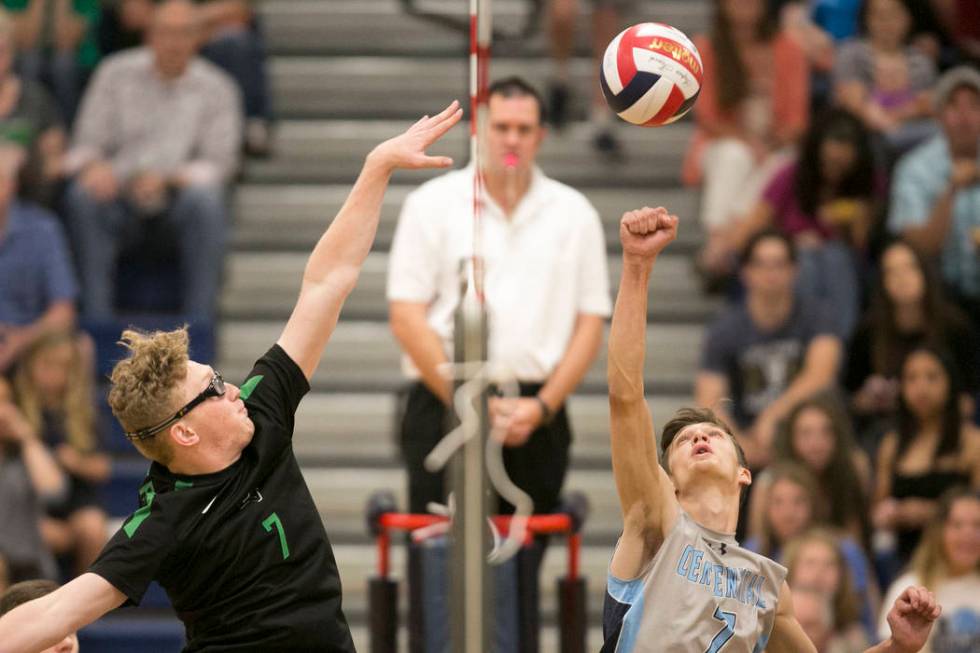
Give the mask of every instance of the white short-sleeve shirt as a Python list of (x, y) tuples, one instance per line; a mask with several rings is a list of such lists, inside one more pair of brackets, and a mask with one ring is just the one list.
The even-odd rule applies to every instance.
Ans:
[[(485, 271), (485, 293), (489, 324), (489, 354), (491, 361), (505, 365), (522, 381), (539, 382), (546, 380), (565, 354), (579, 313), (609, 317), (611, 306), (603, 230), (596, 210), (580, 192), (547, 177), (535, 167), (528, 191), (509, 219), (488, 195), (480, 218)], [(470, 167), (432, 179), (408, 195), (402, 208), (390, 255), (387, 286), (387, 300), (428, 303), (427, 322), (442, 339), (448, 357), (453, 353), (453, 313), (459, 301), (459, 262), (472, 256), (473, 228), (473, 171)], [(403, 357), (403, 371), (412, 379), (419, 375), (407, 356)]]

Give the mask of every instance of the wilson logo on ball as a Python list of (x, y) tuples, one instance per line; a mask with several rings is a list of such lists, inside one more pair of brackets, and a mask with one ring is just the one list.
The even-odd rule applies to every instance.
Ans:
[(601, 88), (609, 106), (624, 120), (633, 124), (650, 127), (669, 124), (679, 119), (691, 109), (700, 92), (703, 71), (700, 56), (695, 46), (684, 33), (668, 25), (657, 23), (642, 23), (624, 30), (610, 43), (605, 52), (599, 74)]

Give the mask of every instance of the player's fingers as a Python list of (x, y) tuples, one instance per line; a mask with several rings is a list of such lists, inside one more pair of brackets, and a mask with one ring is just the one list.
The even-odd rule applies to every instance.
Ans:
[(439, 113), (427, 120), (426, 128), (430, 129), (438, 127), (443, 123), (452, 120), (456, 115), (462, 111), (458, 101), (455, 100)]
[(429, 144), (433, 143), (459, 122), (463, 115), (463, 109), (457, 109), (454, 113), (447, 118), (429, 127), (425, 133), (426, 142)]
[(443, 156), (424, 156), (421, 160), (421, 164), (423, 167), (442, 168), (447, 168), (453, 166), (453, 160), (451, 157)]

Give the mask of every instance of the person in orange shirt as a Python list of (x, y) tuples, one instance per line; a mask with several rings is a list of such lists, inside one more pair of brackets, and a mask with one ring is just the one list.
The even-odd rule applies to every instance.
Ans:
[(711, 275), (724, 274), (731, 269), (726, 241), (727, 231), (733, 220), (749, 210), (772, 173), (785, 163), (789, 153), (807, 127), (809, 115), (809, 68), (805, 52), (790, 35), (778, 30), (767, 13), (764, 0), (715, 0), (713, 25), (709, 34), (694, 38), (703, 62), (704, 80), (695, 111), (697, 127), (686, 157), (683, 173), (685, 184), (702, 184), (701, 222), (708, 235), (708, 241), (700, 259), (702, 269)]

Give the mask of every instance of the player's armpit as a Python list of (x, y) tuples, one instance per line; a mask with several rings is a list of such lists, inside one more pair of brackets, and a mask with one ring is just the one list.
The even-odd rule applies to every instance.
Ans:
[(817, 649), (807, 636), (795, 616), (793, 608), (792, 597), (788, 584), (784, 581), (780, 591), (774, 624), (766, 650), (769, 653), (817, 653)]
[(0, 653), (30, 653), (53, 646), (70, 634), (93, 622), (109, 611), (123, 604), (126, 599), (125, 595), (103, 578), (93, 573), (85, 573), (52, 593), (18, 607), (0, 618)]

